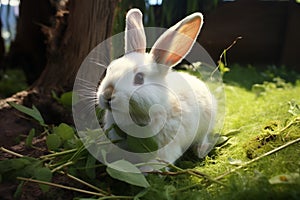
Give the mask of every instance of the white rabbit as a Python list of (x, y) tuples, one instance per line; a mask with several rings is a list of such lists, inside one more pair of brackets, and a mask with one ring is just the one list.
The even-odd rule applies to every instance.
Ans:
[[(179, 63), (189, 52), (197, 38), (203, 23), (203, 17), (201, 13), (195, 13), (185, 18), (170, 28), (160, 36), (153, 46), (150, 52), (146, 54), (146, 38), (142, 22), (142, 13), (137, 9), (131, 9), (127, 14), (126, 19), (125, 42), (125, 55), (111, 62), (107, 69), (106, 74), (99, 87), (97, 93), (97, 97), (101, 108), (106, 109), (104, 120), (104, 129), (110, 129), (109, 133), (108, 137), (112, 140), (125, 139), (118, 145), (123, 148), (131, 150), (135, 148), (129, 145), (126, 141), (126, 136), (130, 135), (135, 138), (141, 138), (141, 141), (146, 138), (152, 138), (158, 149), (152, 149), (154, 158), (168, 162), (173, 162), (181, 156), (187, 148), (191, 146), (199, 157), (204, 157), (207, 149), (207, 138), (213, 127), (216, 113), (216, 104), (213, 96), (205, 84), (194, 76), (188, 74), (183, 72), (176, 72), (172, 70), (172, 67)], [(118, 130), (111, 129), (112, 125), (117, 125)], [(119, 132), (127, 133), (124, 137)], [(146, 144), (133, 143), (136, 145), (144, 145)]]

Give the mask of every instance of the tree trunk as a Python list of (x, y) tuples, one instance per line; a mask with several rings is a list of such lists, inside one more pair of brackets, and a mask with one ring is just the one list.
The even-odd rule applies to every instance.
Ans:
[[(43, 90), (58, 89), (71, 90), (73, 85), (76, 74), (83, 60), (92, 49), (103, 40), (110, 36), (112, 29), (114, 10), (117, 1), (97, 0), (73, 0), (69, 2), (69, 12), (65, 10), (60, 10), (57, 16), (58, 26), (62, 26), (53, 30), (49, 30), (49, 34), (54, 33), (57, 37), (61, 37), (60, 41), (56, 38), (49, 41), (49, 51), (48, 62), (45, 69), (39, 79), (33, 86)], [(68, 15), (67, 19), (64, 18)]]
[(20, 134), (27, 134), (33, 126), (32, 121), (29, 121), (28, 118), (8, 106), (7, 101), (13, 101), (28, 106), (34, 105), (39, 109), (47, 123), (52, 124), (64, 122), (70, 123), (71, 117), (71, 113), (60, 106), (51, 96), (51, 91), (55, 91), (59, 92), (71, 90), (78, 70), (82, 62), (87, 55), (96, 45), (110, 36), (112, 28), (114, 12), (117, 0), (74, 0), (70, 1), (66, 0), (55, 1), (49, 0), (56, 3), (57, 11), (51, 27), (42, 26), (43, 31), (47, 37), (47, 63), (45, 68), (38, 80), (31, 86), (31, 89), (19, 93), (10, 98), (0, 101), (0, 146), (10, 146), (13, 138)]
[(31, 84), (39, 77), (45, 66), (46, 62), (46, 37), (41, 30), (41, 27), (51, 25), (50, 19), (55, 13), (55, 8), (51, 4), (49, 0), (22, 0), (20, 6), (20, 16), (18, 20), (17, 33), (15, 40), (11, 45), (9, 54), (7, 57), (6, 64), (10, 67), (21, 67), (25, 73), (28, 83)]

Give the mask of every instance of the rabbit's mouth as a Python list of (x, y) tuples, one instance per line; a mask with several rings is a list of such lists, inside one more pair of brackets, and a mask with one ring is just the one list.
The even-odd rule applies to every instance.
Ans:
[(98, 94), (99, 94), (99, 102), (100, 106), (104, 109), (108, 109), (111, 110), (111, 102), (114, 98), (113, 91), (114, 93), (114, 87), (112, 85), (108, 85), (108, 86), (103, 89), (105, 90), (101, 90)]
[(108, 98), (106, 98), (102, 95), (100, 95), (99, 98), (99, 104), (101, 108), (110, 110), (111, 112), (111, 104), (112, 98), (106, 99)]

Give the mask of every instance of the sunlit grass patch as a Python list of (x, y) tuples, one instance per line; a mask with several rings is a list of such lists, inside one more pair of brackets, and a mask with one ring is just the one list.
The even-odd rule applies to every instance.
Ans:
[[(259, 95), (249, 87), (244, 87), (245, 84), (240, 85), (235, 83), (231, 84), (227, 83), (225, 87), (226, 97), (226, 113), (225, 122), (222, 134), (229, 138), (228, 142), (220, 147), (216, 147), (215, 152), (198, 166), (197, 169), (213, 177), (217, 177), (221, 174), (233, 169), (263, 154), (300, 137), (300, 117), (299, 113), (300, 95), (300, 86), (287, 83), (281, 79), (273, 79), (273, 81), (267, 82), (261, 82), (258, 86), (265, 89)], [(299, 142), (286, 148), (252, 163), (241, 169), (223, 178), (223, 180), (229, 184), (229, 187), (220, 189), (218, 194), (218, 185), (207, 190), (217, 199), (254, 199), (260, 196), (262, 199), (280, 197), (286, 197), (293, 198), (300, 192), (296, 192), (295, 188), (300, 186), (300, 181), (298, 177), (290, 187), (285, 185), (280, 186), (276, 185), (272, 185), (267, 181), (276, 175), (285, 174), (300, 174), (300, 145)], [(253, 78), (248, 77), (245, 81), (249, 81), (254, 85), (259, 78), (253, 76)], [(257, 72), (256, 76), (261, 75)]]
[[(223, 135), (230, 137), (230, 139), (226, 147), (219, 149), (218, 160), (224, 155), (233, 157), (239, 157), (239, 159), (247, 159), (245, 150), (245, 146), (253, 141), (258, 137), (262, 137), (263, 134), (267, 134), (268, 130), (276, 128), (277, 131), (285, 126), (287, 123), (295, 118), (289, 111), (290, 109), (290, 102), (300, 102), (300, 96), (295, 94), (300, 94), (300, 87), (297, 86), (285, 88), (274, 88), (268, 91), (263, 95), (259, 97), (252, 92), (244, 88), (237, 86), (225, 85), (226, 97), (226, 114), (223, 132)], [(294, 126), (289, 127), (289, 134), (286, 135), (286, 141), (287, 141), (296, 137), (300, 137), (299, 126)], [(228, 150), (230, 155), (226, 155)], [(234, 135), (231, 135), (233, 131)]]
[[(194, 168), (213, 179), (222, 181), (225, 185), (211, 182), (206, 179), (186, 174), (177, 176), (164, 176), (159, 178), (154, 175), (148, 176), (152, 187), (148, 194), (158, 199), (230, 199), (298, 199), (300, 195), (299, 189), (300, 185), (299, 175), (300, 171), (300, 145), (299, 141), (300, 133), (300, 85), (297, 79), (298, 75), (293, 71), (288, 81), (280, 77), (288, 77), (288, 73), (283, 69), (278, 71), (271, 69), (264, 71), (259, 71), (250, 66), (246, 67), (234, 66), (225, 78), (226, 110), (225, 122), (221, 133), (226, 142), (217, 147), (203, 161), (193, 157), (184, 158), (175, 164), (183, 168)], [(148, 195), (144, 195), (146, 200)]]
[[(55, 176), (67, 176), (73, 180), (76, 186), (68, 190), (80, 191), (78, 198), (84, 194), (90, 199), (97, 199), (101, 197), (111, 199), (180, 199), (218, 199), (222, 200), (233, 199), (299, 199), (300, 195), (300, 97), (300, 82), (294, 78), (299, 76), (293, 72), (291, 76), (294, 80), (290, 82), (283, 78), (288, 76), (287, 71), (278, 71), (274, 73), (270, 71), (256, 71), (255, 68), (235, 66), (226, 74), (224, 88), (226, 96), (226, 111), (224, 125), (220, 132), (220, 142), (204, 159), (200, 159), (188, 152), (174, 164), (170, 164), (168, 170), (162, 170), (147, 174), (138, 173), (132, 176), (127, 173), (108, 170), (105, 166), (97, 161), (85, 148), (72, 125), (62, 124), (56, 126), (44, 124), (38, 110), (14, 105), (15, 108), (38, 120), (45, 130), (43, 133), (35, 133), (45, 135), (47, 150), (44, 155), (38, 158), (26, 159), (23, 155), (17, 154), (6, 149), (1, 150), (21, 158), (8, 161), (0, 162), (0, 179), (6, 180), (8, 173), (12, 176), (21, 176), (18, 180), (27, 181), (34, 181), (45, 184), (51, 184), (50, 180), (49, 172)], [(47, 170), (46, 176), (39, 177), (34, 175), (44, 175), (44, 173), (34, 173), (31, 169), (27, 170), (22, 167), (18, 168), (20, 162), (27, 166), (38, 166), (42, 171)], [(28, 148), (37, 148), (33, 142), (35, 131), (30, 131), (25, 143)], [(59, 98), (54, 95), (59, 102), (65, 105), (72, 105), (66, 102), (71, 100), (70, 96), (65, 94)], [(99, 135), (98, 130), (88, 132), (92, 140), (96, 140)], [(133, 167), (126, 162), (121, 160), (122, 166)], [(51, 186), (67, 189), (62, 185), (56, 184)], [(84, 185), (87, 190), (81, 190), (79, 185)], [(19, 172), (25, 172), (30, 174), (24, 175)], [(6, 162), (10, 163), (11, 170), (8, 166)]]

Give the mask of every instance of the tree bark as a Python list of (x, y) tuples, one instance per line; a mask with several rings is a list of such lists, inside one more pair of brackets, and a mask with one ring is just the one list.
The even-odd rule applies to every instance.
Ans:
[[(40, 77), (33, 86), (36, 88), (44, 90), (55, 89), (71, 90), (75, 79), (76, 74), (83, 60), (94, 47), (111, 35), (112, 26), (113, 22), (114, 10), (116, 4), (116, 0), (111, 1), (103, 0), (71, 0), (68, 5), (69, 11), (63, 9), (59, 10), (57, 17), (58, 27), (52, 27), (49, 33), (53, 33), (62, 39), (55, 38), (49, 41), (48, 58), (48, 62), (45, 69)], [(66, 20), (66, 15), (68, 15)]]
[(32, 127), (34, 127), (34, 123), (21, 113), (10, 107), (6, 102), (13, 101), (30, 107), (34, 105), (38, 108), (45, 120), (49, 124), (54, 124), (64, 122), (71, 123), (70, 120), (72, 120), (70, 111), (63, 108), (52, 98), (51, 93), (53, 90), (57, 92), (68, 91), (72, 89), (76, 74), (82, 62), (89, 52), (99, 43), (111, 35), (115, 7), (118, 0), (70, 0), (72, 1), (64, 0), (57, 1), (49, 0), (57, 5), (57, 10), (51, 26), (42, 26), (42, 31), (46, 34), (47, 40), (47, 63), (41, 75), (35, 83), (31, 86), (29, 90), (18, 93), (10, 98), (6, 99), (0, 101), (0, 146), (10, 146), (13, 138), (20, 134), (27, 134)]

